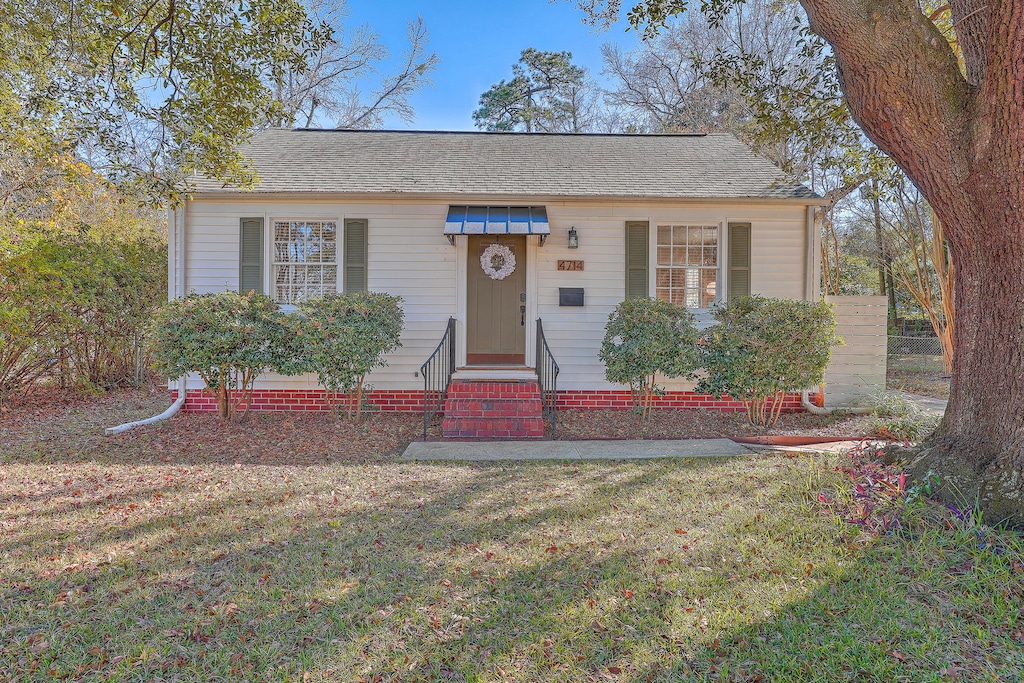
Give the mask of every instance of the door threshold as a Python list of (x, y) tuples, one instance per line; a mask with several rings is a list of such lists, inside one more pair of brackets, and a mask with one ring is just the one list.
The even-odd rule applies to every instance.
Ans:
[(512, 366), (468, 366), (458, 368), (453, 375), (453, 381), (493, 381), (497, 382), (504, 381), (514, 382), (525, 381), (536, 381), (537, 377), (536, 372), (533, 368), (517, 365)]

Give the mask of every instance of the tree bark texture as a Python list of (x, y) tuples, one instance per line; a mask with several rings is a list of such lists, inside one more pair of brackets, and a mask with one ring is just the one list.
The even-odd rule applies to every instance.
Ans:
[(956, 273), (955, 359), (949, 406), (940, 428), (910, 468), (914, 475), (939, 474), (944, 480), (944, 495), (961, 504), (980, 504), (988, 522), (1006, 521), (1024, 527), (1024, 3), (1019, 0), (954, 0), (950, 5), (965, 66), (966, 76), (944, 36), (920, 10), (917, 0), (801, 0), (813, 30), (833, 46), (841, 82), (852, 115), (870, 139), (899, 164), (931, 203), (945, 231)]

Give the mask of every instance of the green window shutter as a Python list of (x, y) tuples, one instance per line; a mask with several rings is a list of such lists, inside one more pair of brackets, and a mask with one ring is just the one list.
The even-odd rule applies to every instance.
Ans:
[(239, 292), (245, 294), (251, 291), (263, 294), (263, 248), (264, 218), (242, 218), (240, 222), (240, 253)]
[(751, 223), (730, 223), (728, 227), (728, 259), (729, 263), (728, 282), (728, 299), (744, 296), (749, 296), (751, 292)]
[(364, 219), (345, 220), (344, 239), (344, 293), (367, 292), (368, 222)]
[(649, 226), (648, 222), (627, 222), (625, 238), (625, 293), (627, 299), (644, 298), (649, 297), (648, 286), (648, 254)]

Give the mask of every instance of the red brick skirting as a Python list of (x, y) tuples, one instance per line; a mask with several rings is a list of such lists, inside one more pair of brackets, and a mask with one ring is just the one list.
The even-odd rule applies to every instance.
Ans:
[[(250, 409), (256, 411), (329, 411), (324, 390), (254, 390)], [(382, 411), (423, 412), (423, 390), (376, 390), (365, 397), (367, 403)], [(213, 395), (202, 390), (190, 389), (186, 395), (185, 410), (199, 412), (216, 412), (216, 400)], [(172, 391), (172, 398), (177, 399), (177, 391)]]
[[(630, 392), (625, 390), (596, 390), (592, 391), (558, 391), (557, 405), (558, 409), (612, 409), (623, 410), (632, 408)], [(745, 407), (742, 402), (726, 397), (716, 397), (689, 392), (668, 392), (653, 398), (653, 409), (685, 409), (700, 408), (730, 412), (744, 411)], [(790, 393), (784, 398), (783, 412), (803, 412), (799, 393)]]
[[(251, 410), (258, 411), (325, 411), (329, 410), (322, 390), (255, 390)], [(629, 390), (571, 390), (558, 392), (558, 409), (609, 409), (624, 410), (632, 408)], [(691, 392), (670, 392), (654, 398), (654, 409), (678, 409), (703, 408), (731, 412), (745, 410), (741, 402), (728, 398), (716, 398)], [(365, 397), (367, 402), (381, 411), (421, 412), (423, 407), (423, 390), (375, 390)], [(216, 402), (214, 396), (197, 389), (187, 391), (185, 410), (199, 412), (216, 412)], [(793, 393), (786, 396), (784, 412), (802, 412), (799, 393)], [(172, 391), (172, 396), (176, 398), (177, 391)]]

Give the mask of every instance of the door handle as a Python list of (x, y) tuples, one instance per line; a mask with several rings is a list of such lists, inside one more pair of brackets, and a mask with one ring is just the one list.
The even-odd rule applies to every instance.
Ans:
[(521, 326), (525, 326), (525, 318), (526, 306), (522, 305), (518, 308), (520, 308), (521, 318)]

